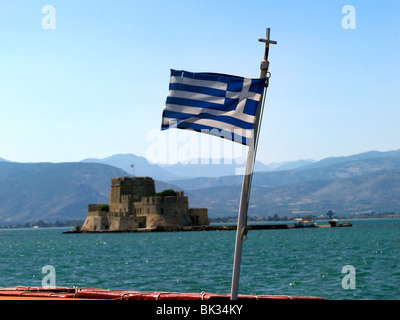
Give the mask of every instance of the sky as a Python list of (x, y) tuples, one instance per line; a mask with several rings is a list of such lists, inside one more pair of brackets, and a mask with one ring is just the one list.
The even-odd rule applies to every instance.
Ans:
[(264, 45), (256, 40), (265, 36), (266, 28), (271, 28), (271, 38), (279, 43), (271, 47), (269, 57), (271, 75), (260, 132), (257, 159), (265, 163), (311, 159), (318, 160), (332, 156), (344, 156), (373, 150), (384, 151), (400, 149), (400, 1), (345, 0), (271, 1), (267, 0), (139, 1), (112, 1), (0, 0), (0, 158), (20, 162), (60, 162), (79, 161), (86, 158), (102, 158), (121, 153), (132, 153), (149, 158), (153, 162), (179, 162), (192, 157), (245, 157), (247, 147), (202, 134), (173, 129), (160, 132), (161, 118), (168, 92), (170, 69), (230, 74), (251, 78), (259, 78), (259, 66), (264, 54)]

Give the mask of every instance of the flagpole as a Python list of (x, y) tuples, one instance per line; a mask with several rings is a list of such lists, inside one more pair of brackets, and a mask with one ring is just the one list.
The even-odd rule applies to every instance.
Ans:
[(264, 42), (266, 45), (265, 50), (264, 59), (261, 63), (260, 70), (260, 78), (267, 78), (266, 85), (262, 93), (257, 110), (252, 143), (248, 146), (248, 151), (245, 170), (243, 178), (242, 188), (240, 201), (236, 236), (234, 260), (232, 277), (231, 300), (237, 300), (238, 296), (238, 292), (242, 249), (243, 242), (247, 236), (247, 214), (250, 195), (251, 185), (257, 148), (259, 129), (261, 122), (261, 116), (263, 107), (263, 101), (266, 94), (269, 79), (268, 74), (269, 60), (268, 62), (269, 44), (277, 44), (277, 42), (270, 40), (270, 28), (267, 28), (266, 33), (266, 39), (259, 39), (260, 42)]

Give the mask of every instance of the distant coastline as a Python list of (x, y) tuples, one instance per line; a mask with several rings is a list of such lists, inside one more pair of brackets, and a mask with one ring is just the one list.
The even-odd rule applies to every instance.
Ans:
[[(346, 216), (337, 216), (335, 215), (331, 218), (341, 220), (349, 220), (372, 219), (391, 219), (389, 218), (400, 219), (400, 213), (371, 213), (369, 214), (365, 214)], [(283, 221), (288, 222), (293, 221), (297, 218), (303, 218), (299, 216), (291, 217), (282, 217), (275, 215), (276, 216), (263, 217), (259, 217), (249, 216), (248, 219), (249, 222), (276, 222)], [(236, 222), (237, 217), (231, 216), (229, 217), (223, 217), (209, 218), (210, 223), (219, 223)], [(313, 216), (311, 220), (318, 221), (325, 220), (329, 220), (330, 218), (326, 216)]]
[[(5, 225), (6, 224), (1, 225), (0, 229), (15, 229), (46, 228), (54, 228), (73, 227), (77, 225), (82, 225), (85, 219), (78, 219), (76, 220), (71, 220), (50, 222), (40, 221), (35, 222), (31, 223), (29, 222), (22, 224), (18, 223)], [(373, 214), (352, 216), (344, 216), (332, 217), (339, 220), (359, 220), (374, 219), (378, 220), (385, 219), (400, 219), (400, 214), (396, 213), (381, 213), (377, 214)], [(237, 221), (235, 217), (219, 217), (215, 218), (210, 218), (210, 225), (216, 225), (223, 223), (236, 224)], [(293, 222), (297, 217), (289, 219), (283, 220), (268, 220), (268, 218), (261, 219), (261, 218), (248, 217), (248, 222), (252, 223), (275, 222), (281, 221), (289, 222)], [(315, 221), (325, 221), (330, 219), (327, 217), (316, 217), (312, 219)]]

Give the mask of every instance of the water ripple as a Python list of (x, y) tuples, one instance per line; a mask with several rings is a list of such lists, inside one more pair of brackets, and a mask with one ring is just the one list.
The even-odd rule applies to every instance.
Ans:
[[(76, 234), (62, 235), (62, 229), (50, 229), (0, 230), (0, 287), (22, 286), (40, 286), (43, 275), (40, 270), (46, 265), (53, 265), (56, 271), (57, 286), (71, 286), (150, 291), (198, 292), (230, 293), (235, 235), (234, 231), (125, 234)], [(400, 219), (376, 220), (353, 221), (354, 228), (330, 228), (250, 231), (244, 244), (240, 280), (239, 293), (252, 294), (313, 295), (333, 299), (400, 299), (400, 273), (399, 269)], [(345, 289), (341, 286), (344, 275), (341, 269), (346, 265), (354, 266), (356, 289)]]

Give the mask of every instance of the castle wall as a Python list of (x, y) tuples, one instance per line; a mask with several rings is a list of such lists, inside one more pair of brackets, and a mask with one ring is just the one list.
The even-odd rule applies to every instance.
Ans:
[(188, 197), (184, 195), (183, 191), (177, 192), (176, 196), (149, 196), (155, 193), (154, 179), (147, 177), (131, 178), (125, 177), (123, 178), (112, 178), (111, 184), (109, 208), (109, 212), (99, 210), (101, 205), (93, 204), (89, 204), (87, 210), (87, 217), (82, 227), (82, 232), (99, 231), (128, 231), (142, 228), (153, 229), (159, 226), (170, 227), (182, 227), (194, 225), (209, 225), (207, 209), (188, 209)]
[(100, 211), (100, 205), (98, 204), (88, 204), (87, 209), (88, 212), (91, 212)]
[(118, 231), (122, 230), (127, 231), (136, 229), (138, 226), (137, 219), (135, 216), (129, 215), (127, 216), (109, 216), (110, 227), (109, 231)]
[(127, 215), (131, 215), (133, 211), (132, 212), (133, 206), (133, 199), (131, 195), (122, 195), (120, 198), (119, 202), (115, 203), (109, 204), (109, 211), (113, 213), (117, 213)]
[(193, 226), (194, 225), (209, 225), (208, 213), (208, 209), (206, 208), (192, 208), (190, 209), (189, 210), (189, 215)]
[(103, 211), (95, 211), (91, 210), (93, 211), (88, 211), (87, 218), (86, 218), (84, 223), (82, 226), (82, 231), (96, 231), (109, 230), (109, 221), (107, 212)]
[(187, 226), (192, 224), (188, 212), (188, 200), (187, 196), (166, 196), (164, 197), (143, 197), (140, 202), (134, 202), (134, 209), (137, 216), (146, 216), (146, 228), (155, 228), (158, 226)]

